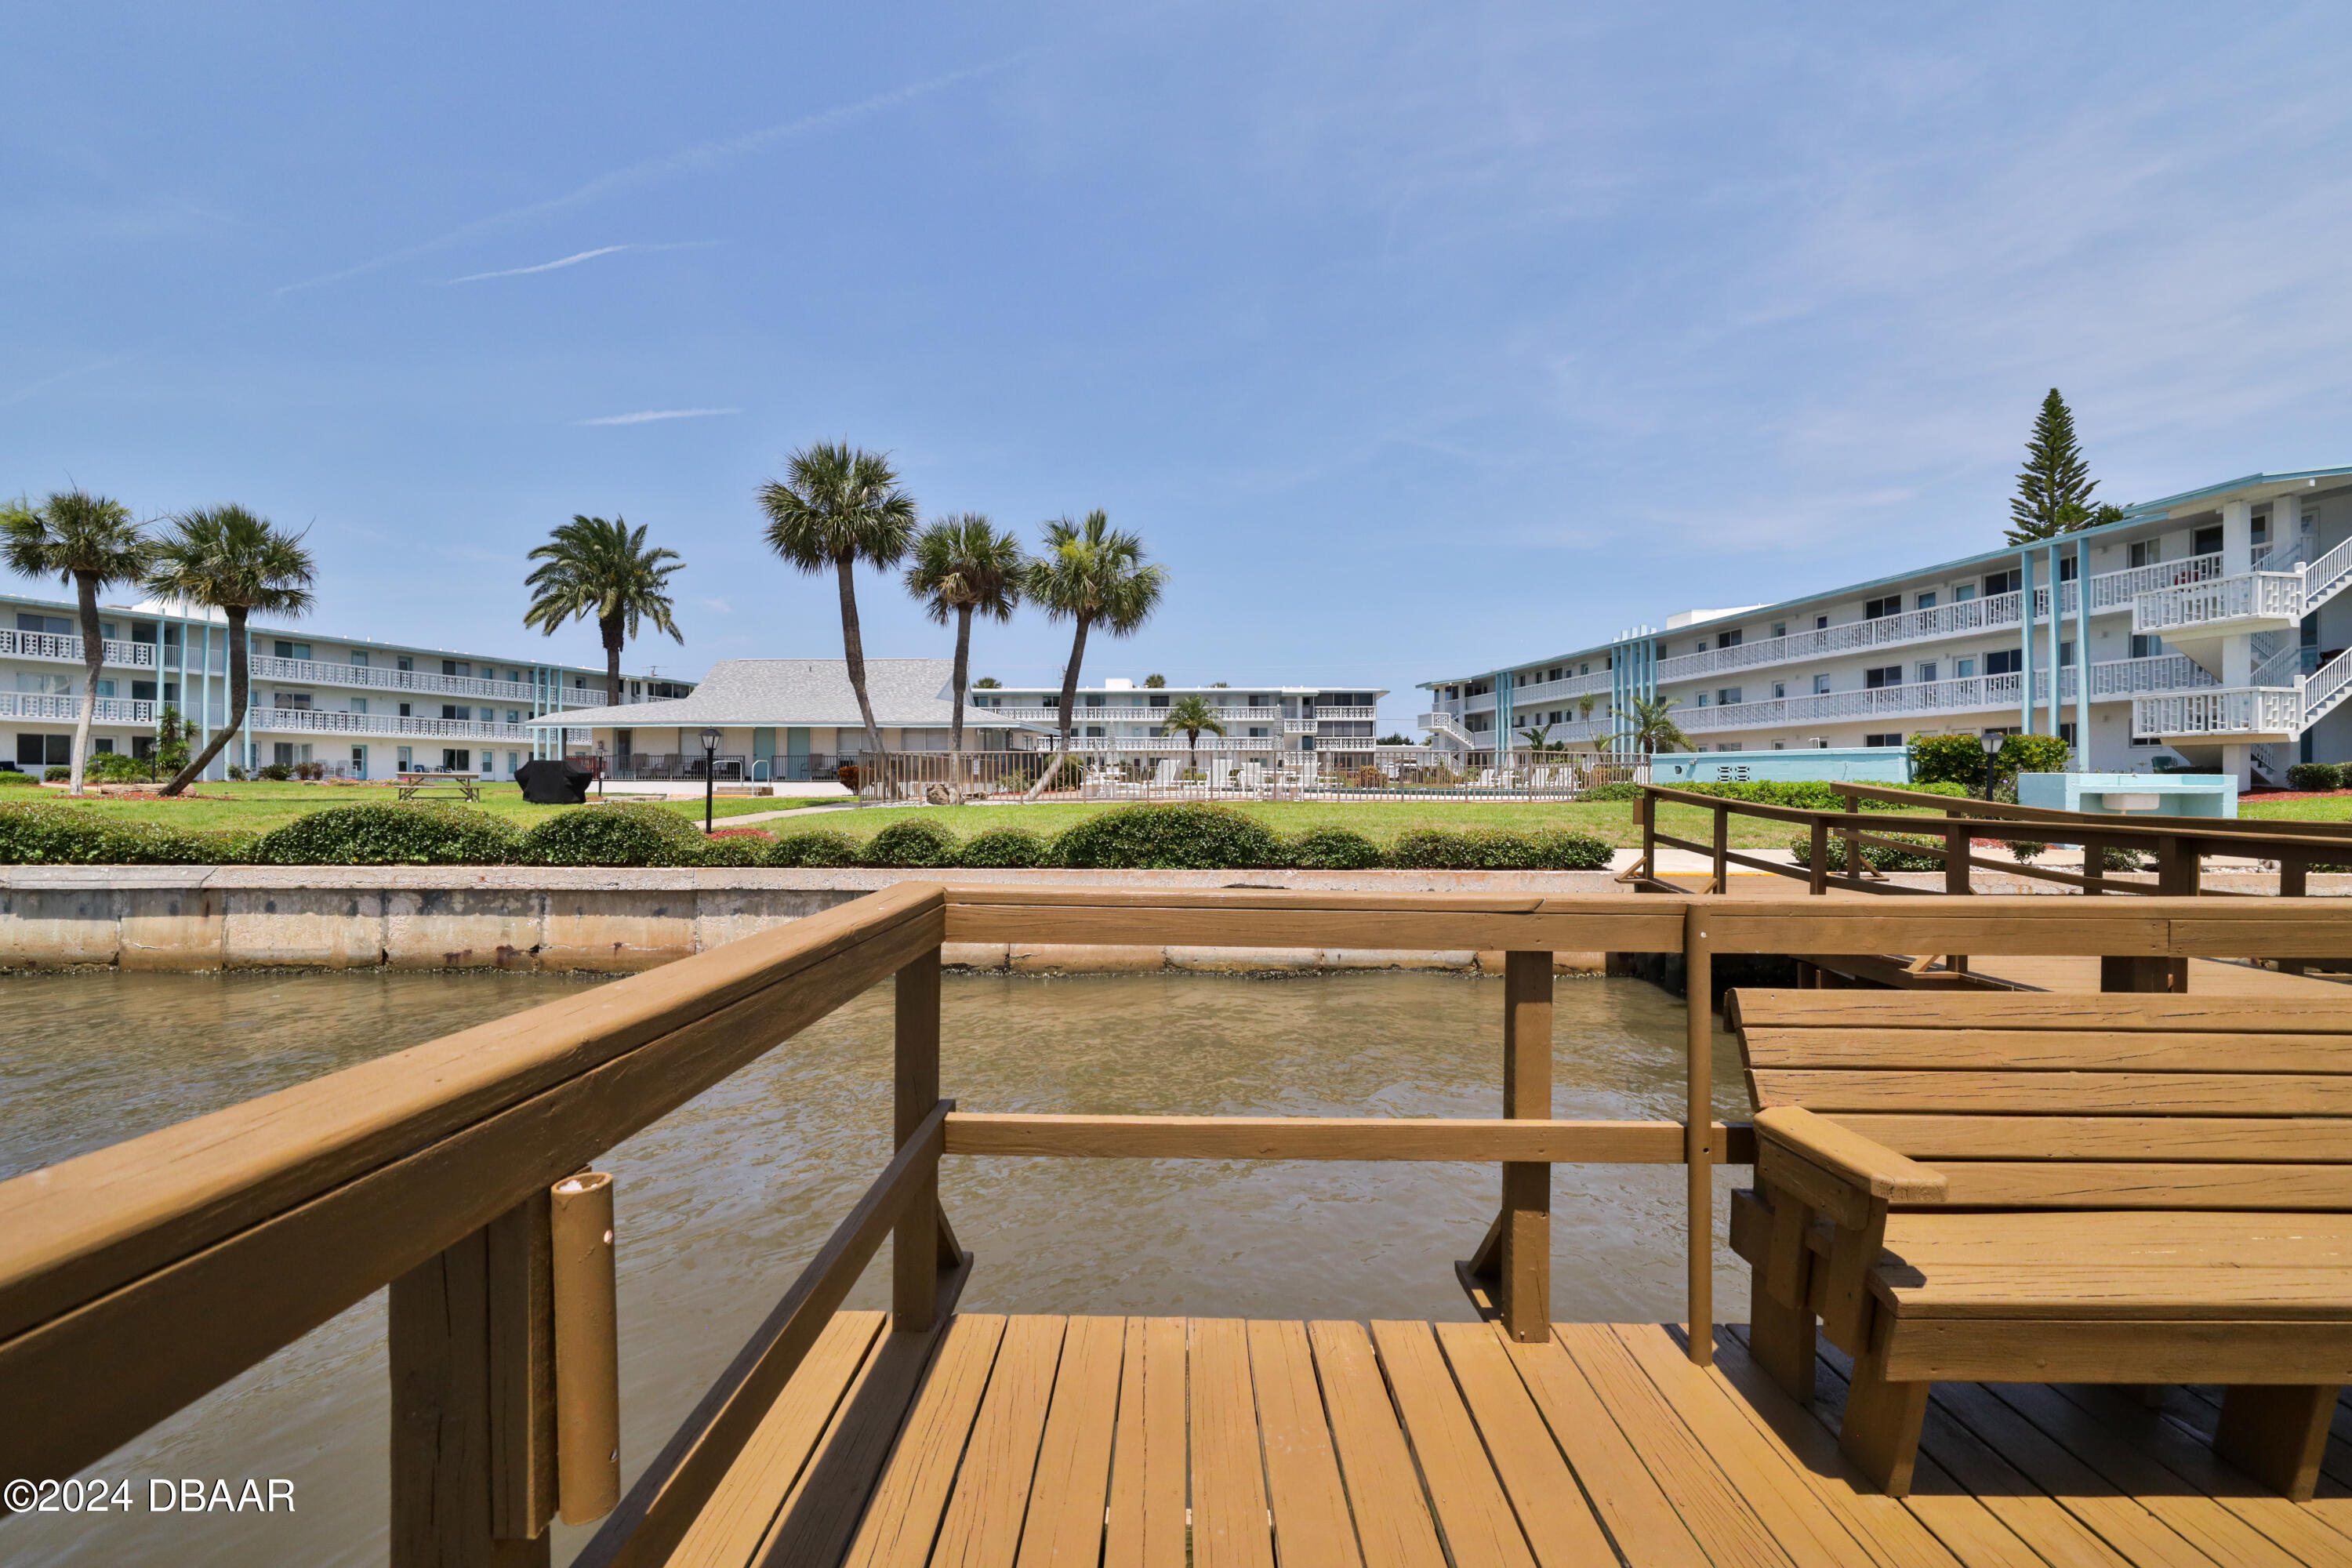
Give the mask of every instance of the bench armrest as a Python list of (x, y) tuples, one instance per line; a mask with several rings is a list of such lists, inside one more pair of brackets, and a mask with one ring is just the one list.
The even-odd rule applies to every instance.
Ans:
[(1779, 1145), (1882, 1203), (1937, 1204), (1945, 1201), (1948, 1184), (1943, 1174), (1801, 1107), (1777, 1107), (1759, 1111), (1755, 1121), (1757, 1134), (1763, 1142)]

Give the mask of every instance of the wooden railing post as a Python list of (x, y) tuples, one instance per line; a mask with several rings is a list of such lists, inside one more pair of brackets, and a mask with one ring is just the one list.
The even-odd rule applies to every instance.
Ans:
[(1810, 829), (1809, 894), (1819, 896), (1826, 893), (1829, 877), (1826, 856), (1829, 833), (1827, 817), (1817, 816), (1812, 819)]
[(1730, 805), (1727, 803), (1717, 806), (1713, 816), (1711, 891), (1720, 894), (1728, 893), (1727, 837)]
[(1636, 810), (1642, 836), (1640, 875), (1646, 879), (1657, 878), (1655, 834), (1655, 797), (1644, 788), (1638, 797)]
[[(1549, 1206), (1551, 1167), (1547, 1163), (1507, 1163), (1502, 1166), (1498, 1309), (1507, 1334), (1519, 1342), (1541, 1342), (1549, 1335)], [(1504, 1115), (1511, 1120), (1549, 1120), (1552, 1114), (1553, 955), (1549, 951), (1507, 952), (1505, 966)]]
[(547, 1526), (555, 1504), (555, 1443), (547, 1194), (544, 1190), (391, 1282), (388, 1332), (392, 1398), (390, 1563), (396, 1568), (542, 1568), (550, 1562)]
[[(940, 990), (941, 949), (933, 946), (897, 972), (895, 984), (894, 1147), (903, 1145), (922, 1125), (940, 1098)], [(894, 1229), (892, 1326), (897, 1331), (927, 1331), (934, 1326), (939, 1297), (941, 1237), (936, 1161), (899, 1217)]]
[(1703, 1366), (1712, 1362), (1713, 1290), (1712, 1194), (1716, 1156), (1712, 1107), (1712, 951), (1707, 931), (1708, 911), (1704, 902), (1695, 900), (1685, 907), (1684, 942), (1686, 1001), (1686, 1071), (1685, 1139), (1687, 1204), (1687, 1288), (1688, 1357)]

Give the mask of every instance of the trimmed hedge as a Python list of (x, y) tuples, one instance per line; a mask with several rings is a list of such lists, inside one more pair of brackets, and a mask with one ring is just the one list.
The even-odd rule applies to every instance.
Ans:
[(1459, 870), (1486, 869), (1597, 869), (1608, 867), (1613, 850), (1599, 837), (1561, 830), (1545, 830), (1531, 835), (1499, 829), (1420, 829), (1400, 834), (1388, 849), (1386, 863), (1396, 868)]
[(955, 863), (966, 868), (1031, 868), (1047, 864), (1051, 848), (1050, 842), (1029, 829), (1018, 827), (984, 829), (962, 844)]
[(261, 835), (252, 848), (254, 863), (275, 865), (491, 865), (511, 862), (523, 837), (512, 826), (483, 813), (436, 803), (353, 805), (318, 810)]
[(1275, 868), (1286, 864), (1280, 837), (1258, 820), (1229, 808), (1209, 805), (1179, 804), (1161, 805), (1137, 805), (1091, 817), (1066, 829), (1055, 841), (1052, 864), (1066, 868), (1180, 868), (1210, 869)]
[(101, 865), (235, 864), (251, 860), (256, 840), (253, 833), (235, 830), (192, 831), (102, 816), (79, 807), (47, 801), (0, 805), (0, 864), (80, 864)]
[(857, 841), (841, 830), (819, 828), (780, 834), (767, 853), (765, 864), (775, 868), (832, 868), (855, 867), (861, 862), (861, 847)]
[(1293, 837), (1287, 847), (1288, 864), (1300, 868), (1344, 870), (1379, 868), (1384, 861), (1380, 847), (1364, 835), (1347, 828), (1328, 826), (1310, 829)]
[(762, 845), (742, 841), (708, 839), (689, 819), (656, 805), (635, 803), (600, 805), (562, 813), (540, 823), (520, 837), (517, 861), (529, 865), (629, 868), (645, 867), (688, 867), (718, 864), (753, 864)]
[(1589, 788), (1580, 793), (1576, 798), (1580, 803), (1632, 802), (1640, 799), (1643, 786), (1629, 782), (1605, 784)]
[[(1937, 871), (1945, 868), (1941, 856), (1910, 852), (1886, 846), (1865, 844), (1858, 847), (1863, 865), (1876, 871)], [(1825, 862), (1830, 871), (1842, 872), (1847, 869), (1843, 836), (1834, 833), (1828, 837)], [(1791, 839), (1790, 847), (1796, 865), (1807, 868), (1811, 867), (1811, 840), (1809, 836)], [(1886, 836), (1900, 844), (1941, 848), (1941, 841), (1922, 837), (1894, 835)]]
[(2290, 785), (2297, 791), (2322, 792), (2333, 791), (2344, 787), (2344, 768), (2338, 764), (2324, 763), (2300, 763), (2288, 767), (2287, 775)]
[(882, 828), (868, 843), (862, 858), (865, 864), (875, 867), (923, 868), (957, 865), (961, 841), (950, 829), (932, 819), (919, 816), (896, 821)]
[(21, 771), (8, 770), (0, 770), (0, 786), (15, 785), (37, 787), (40, 782), (31, 774)]

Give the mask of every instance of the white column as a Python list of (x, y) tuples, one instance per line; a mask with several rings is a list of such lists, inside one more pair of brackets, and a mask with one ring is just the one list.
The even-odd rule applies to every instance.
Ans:
[(2223, 537), (2221, 572), (2224, 576), (2242, 574), (2252, 571), (2252, 504), (2244, 500), (2230, 500), (2221, 506)]

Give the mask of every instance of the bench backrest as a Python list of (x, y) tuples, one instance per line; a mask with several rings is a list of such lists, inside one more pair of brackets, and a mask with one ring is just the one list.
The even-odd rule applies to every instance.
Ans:
[(1739, 990), (1726, 998), (1757, 1108), (1800, 1105), (1944, 1173), (1950, 1183), (1947, 1206), (2352, 1210), (2352, 997), (2274, 999), (2168, 994), (1830, 990)]

